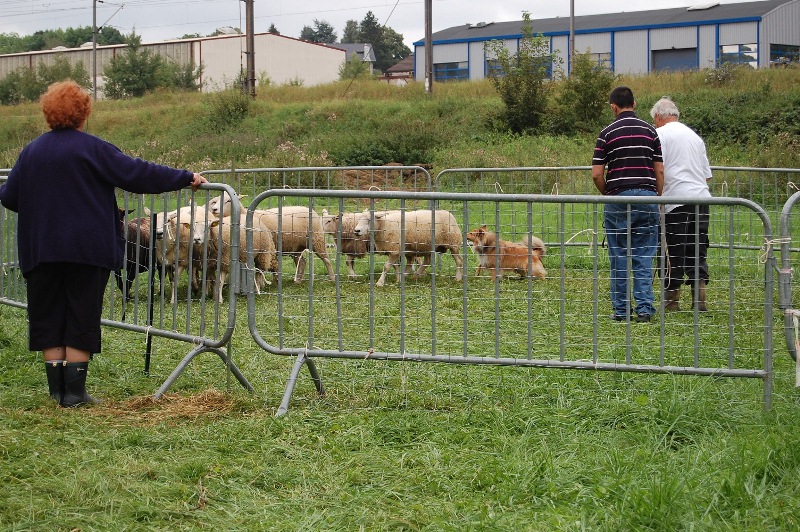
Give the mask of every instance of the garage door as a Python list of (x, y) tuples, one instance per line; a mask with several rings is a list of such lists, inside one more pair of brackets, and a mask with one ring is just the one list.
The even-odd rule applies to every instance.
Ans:
[(654, 50), (652, 53), (653, 59), (652, 65), (652, 70), (681, 70), (694, 69), (698, 68), (697, 48), (687, 48), (685, 49)]

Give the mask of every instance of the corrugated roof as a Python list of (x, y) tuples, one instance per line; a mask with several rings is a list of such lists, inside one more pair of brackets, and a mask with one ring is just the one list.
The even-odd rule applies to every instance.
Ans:
[[(688, 10), (691, 5), (679, 8), (579, 16), (574, 16), (575, 33), (589, 33), (601, 31), (657, 27), (688, 26), (700, 23), (724, 22), (758, 19), (778, 7), (797, 0), (766, 0), (760, 1), (726, 4), (722, 4), (703, 10)], [(523, 20), (506, 22), (488, 22), (482, 26), (477, 23), (467, 24), (446, 29), (432, 34), (433, 43), (474, 41), (503, 37), (520, 37)], [(569, 17), (557, 17), (546, 19), (531, 19), (534, 34), (552, 35), (569, 32)], [(424, 45), (424, 39), (413, 43), (417, 45)]]
[(414, 54), (409, 55), (396, 64), (390, 67), (386, 71), (387, 73), (406, 72), (410, 72), (414, 70)]

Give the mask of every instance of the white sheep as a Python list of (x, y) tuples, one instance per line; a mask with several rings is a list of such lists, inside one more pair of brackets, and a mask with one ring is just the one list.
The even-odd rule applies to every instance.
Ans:
[[(260, 216), (273, 233), (276, 249), (280, 249), (281, 253), (291, 256), (296, 266), (295, 283), (301, 282), (305, 270), (306, 260), (304, 251), (310, 248), (323, 262), (331, 281), (335, 280), (332, 264), (327, 255), (321, 216), (314, 211), (302, 206), (285, 206), (285, 207), (254, 211), (254, 216)], [(230, 216), (232, 200), (239, 201), (238, 197), (232, 199), (226, 192), (214, 198), (209, 203), (209, 210), (214, 214), (220, 217)], [(309, 224), (311, 228), (311, 246), (309, 246)]]
[[(332, 236), (339, 253), (344, 254), (349, 278), (353, 279), (357, 277), (354, 267), (355, 259), (364, 257), (368, 253), (369, 243), (369, 236), (357, 236), (354, 231), (360, 213), (341, 212), (337, 215), (330, 215), (327, 210), (323, 209), (322, 216), (324, 233)], [(409, 261), (406, 271), (416, 271), (416, 267), (420, 266), (430, 258), (429, 254), (422, 256), (414, 256), (415, 261)]]
[[(400, 279), (399, 265), (401, 249), (404, 250), (407, 258), (422, 257), (423, 261), (417, 270), (416, 276), (422, 275), (430, 261), (431, 252), (443, 253), (449, 250), (456, 264), (456, 280), (461, 281), (463, 273), (463, 262), (460, 253), (462, 242), (462, 232), (453, 214), (445, 210), (417, 210), (408, 212), (394, 211), (386, 211), (371, 213), (366, 211), (358, 215), (354, 233), (358, 236), (369, 236), (370, 222), (374, 216), (374, 239), (376, 252), (385, 253), (388, 257), (376, 286), (384, 286), (387, 273), (391, 267), (395, 268), (398, 283)], [(404, 217), (405, 222), (404, 227), (404, 243), (401, 239), (401, 223)], [(431, 240), (432, 227), (433, 222), (434, 240)]]
[[(213, 290), (217, 301), (222, 303), (222, 290), (227, 278), (230, 274), (232, 234), (230, 218), (226, 218), (210, 220), (208, 224), (208, 232), (205, 231), (205, 222), (201, 220), (195, 224), (194, 238), (195, 252), (198, 257), (206, 256), (206, 267), (208, 272), (217, 272)], [(253, 236), (253, 254), (255, 270), (254, 282), (256, 291), (259, 295), (266, 282), (265, 271), (277, 272), (277, 260), (272, 231), (266, 226), (262, 224), (259, 217), (254, 217), (252, 232)], [(239, 262), (246, 265), (247, 258), (246, 235), (246, 213), (240, 215), (239, 248)], [(202, 231), (202, 241), (196, 238), (197, 233)]]
[[(171, 303), (175, 304), (177, 300), (177, 280), (182, 272), (189, 268), (190, 260), (190, 250), (192, 246), (191, 231), (189, 224), (192, 219), (194, 209), (194, 218), (205, 217), (205, 208), (187, 206), (166, 213), (162, 212), (157, 213), (156, 218), (155, 234), (156, 240), (154, 248), (159, 266), (159, 271), (163, 265), (171, 284)], [(193, 268), (193, 274), (191, 278), (191, 288), (195, 293), (199, 287), (199, 277), (200, 273), (197, 268)]]

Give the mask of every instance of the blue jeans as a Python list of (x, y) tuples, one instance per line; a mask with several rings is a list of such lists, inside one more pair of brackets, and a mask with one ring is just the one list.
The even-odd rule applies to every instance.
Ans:
[[(653, 283), (653, 262), (657, 252), (659, 233), (659, 210), (657, 204), (605, 204), (604, 209), (604, 224), (607, 237), (610, 266), (610, 294), (614, 315), (625, 317), (633, 310), (636, 314), (651, 316), (655, 314)], [(656, 196), (656, 192), (640, 189), (630, 189), (620, 192), (619, 196)], [(633, 297), (635, 308), (631, 303), (629, 287), (630, 272), (633, 277)]]

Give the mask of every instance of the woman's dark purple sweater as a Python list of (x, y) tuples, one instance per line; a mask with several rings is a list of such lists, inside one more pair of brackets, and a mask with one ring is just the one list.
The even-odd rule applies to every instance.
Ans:
[(65, 129), (46, 132), (23, 149), (4, 186), (0, 187), (0, 200), (3, 206), (18, 213), (17, 232), (19, 261), (24, 276), (41, 263), (62, 262), (85, 264), (118, 271), (123, 265), (124, 241), (115, 194), (115, 187), (134, 193), (153, 194), (180, 189), (190, 185), (193, 178), (192, 172), (159, 165), (126, 155), (115, 146), (95, 136), (77, 130)]

